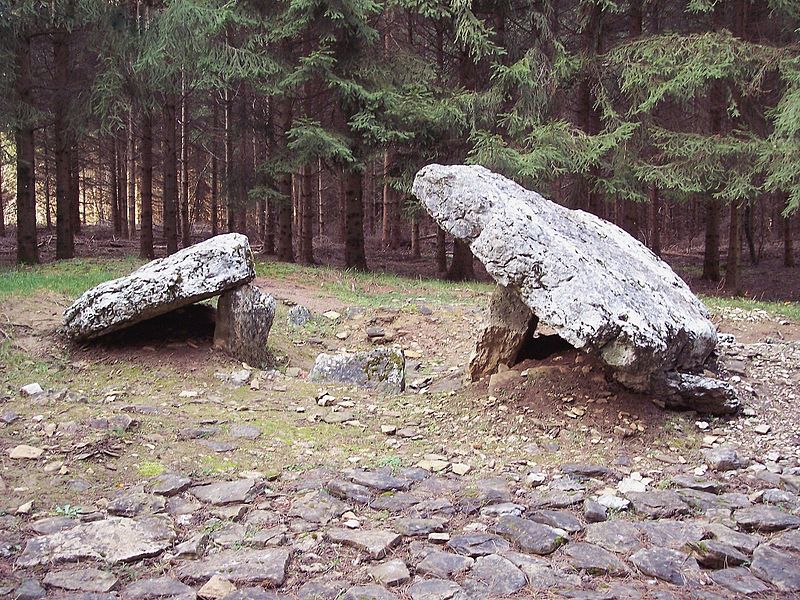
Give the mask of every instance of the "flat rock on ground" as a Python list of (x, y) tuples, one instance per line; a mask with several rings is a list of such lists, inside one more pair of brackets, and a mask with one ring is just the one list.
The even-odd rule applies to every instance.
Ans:
[(285, 548), (271, 548), (260, 550), (226, 550), (199, 560), (184, 562), (177, 567), (176, 574), (179, 579), (187, 583), (193, 584), (206, 581), (216, 574), (235, 584), (258, 584), (270, 587), (280, 586), (284, 582), (290, 555), (290, 550)]
[(379, 348), (369, 351), (333, 354), (323, 353), (317, 356), (309, 375), (310, 381), (349, 384), (383, 391), (387, 393), (399, 393), (405, 389), (405, 358), (402, 350), (393, 348)]

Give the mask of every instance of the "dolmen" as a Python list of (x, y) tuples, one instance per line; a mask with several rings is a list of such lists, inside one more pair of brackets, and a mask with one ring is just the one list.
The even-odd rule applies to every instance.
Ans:
[(499, 286), (490, 303), (489, 318), (478, 338), (467, 369), (473, 381), (494, 372), (500, 364), (512, 364), (521, 348), (538, 327), (546, 326), (575, 348), (600, 357), (614, 380), (634, 391), (658, 395), (666, 406), (715, 413), (734, 413), (739, 403), (731, 385), (703, 375), (703, 367), (717, 345), (717, 334), (706, 307), (668, 265), (632, 236), (613, 224), (584, 211), (568, 209), (481, 166), (431, 164), (418, 171), (412, 190), (441, 228), (467, 244)]
[(152, 261), (125, 277), (105, 282), (85, 292), (65, 311), (62, 330), (66, 336), (77, 342), (86, 342), (218, 295), (214, 343), (216, 347), (255, 367), (266, 366), (269, 360), (267, 341), (274, 317), (276, 305), (274, 298), (250, 283), (255, 277), (254, 259), (247, 236), (235, 233), (217, 236), (179, 251), (165, 258)]

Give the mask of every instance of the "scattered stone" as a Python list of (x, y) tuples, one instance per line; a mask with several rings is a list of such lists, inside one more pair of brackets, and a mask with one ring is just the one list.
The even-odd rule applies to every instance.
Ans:
[(577, 518), (570, 513), (562, 511), (552, 510), (539, 510), (531, 511), (526, 517), (533, 521), (547, 525), (553, 528), (563, 530), (569, 533), (576, 533), (583, 530), (583, 526)]
[(121, 590), (121, 597), (125, 600), (157, 600), (161, 599), (184, 600), (192, 600), (195, 595), (194, 590), (190, 587), (177, 580), (170, 577), (160, 577), (151, 579), (141, 579), (130, 584)]
[(369, 571), (370, 576), (378, 583), (389, 587), (393, 587), (406, 584), (411, 580), (411, 576), (405, 563), (399, 559), (395, 559), (373, 566)]
[(705, 531), (715, 539), (723, 543), (733, 547), (750, 556), (757, 546), (763, 542), (763, 538), (760, 535), (739, 533), (733, 530), (720, 523), (711, 523), (705, 526)]
[(393, 526), (395, 530), (402, 535), (410, 537), (419, 536), (425, 536), (435, 532), (441, 532), (446, 521), (441, 519), (433, 518), (429, 519), (409, 518), (402, 518), (393, 522)]
[(236, 590), (236, 586), (226, 579), (218, 575), (214, 575), (198, 590), (197, 594), (200, 598), (204, 598), (210, 600), (220, 600)]
[(752, 575), (748, 569), (741, 567), (733, 567), (710, 572), (709, 575), (713, 582), (735, 593), (744, 595), (759, 594), (767, 592), (770, 588), (760, 580)]
[(470, 472), (471, 466), (467, 464), (463, 463), (453, 463), (451, 466), (451, 471), (455, 474), (461, 476), (465, 475)]
[(289, 511), (289, 517), (298, 517), (308, 522), (323, 525), (340, 516), (349, 509), (348, 505), (333, 497), (323, 490), (319, 490), (302, 496), (294, 501)]
[(490, 596), (505, 596), (513, 594), (523, 588), (527, 581), (525, 576), (511, 561), (497, 554), (491, 554), (477, 559), (470, 573), (471, 577), (485, 584)]
[(228, 382), (235, 386), (240, 387), (245, 385), (250, 381), (252, 376), (252, 372), (248, 369), (242, 369), (238, 370), (232, 371), (228, 377)]
[(587, 525), (585, 541), (598, 545), (610, 551), (620, 553), (632, 553), (642, 548), (640, 529), (632, 522), (619, 519)]
[(523, 551), (540, 555), (550, 554), (568, 541), (566, 532), (534, 521), (519, 517), (508, 515), (499, 518), (494, 531), (508, 539)]
[(652, 546), (682, 549), (685, 545), (697, 542), (703, 539), (705, 532), (702, 525), (691, 520), (681, 521), (666, 519), (655, 521), (643, 521), (638, 524), (639, 529)]
[(735, 512), (734, 517), (737, 524), (742, 528), (746, 530), (752, 530), (764, 532), (771, 532), (791, 528), (800, 527), (800, 517), (791, 514), (774, 507), (764, 506), (756, 506), (756, 507), (740, 509)]
[(716, 569), (739, 566), (743, 564), (749, 560), (747, 556), (732, 546), (716, 540), (704, 540), (691, 544), (690, 546), (698, 563), (702, 566), (707, 568)]
[(373, 498), (373, 493), (365, 486), (342, 480), (337, 479), (329, 482), (326, 487), (327, 490), (330, 494), (343, 500), (348, 500), (360, 504), (369, 504)]
[(336, 321), (340, 319), (341, 318), (341, 314), (336, 311), (330, 310), (323, 313), (322, 314), (324, 317), (332, 321)]
[(36, 579), (29, 578), (23, 580), (14, 592), (14, 600), (39, 600), (45, 597), (47, 593), (46, 591)]
[(39, 535), (45, 535), (62, 531), (74, 527), (80, 523), (77, 519), (60, 516), (55, 517), (48, 517), (40, 519), (30, 524), (30, 529)]
[(191, 487), (188, 491), (195, 497), (202, 502), (216, 506), (231, 504), (249, 503), (263, 490), (264, 486), (263, 482), (255, 479), (240, 479), (233, 481), (226, 481)]
[(456, 535), (447, 543), (447, 547), (461, 555), (475, 557), (492, 554), (501, 554), (510, 548), (509, 542), (497, 535), (482, 533)]
[(214, 339), (214, 347), (227, 353), (237, 359), (259, 368), (268, 366), (271, 361), (271, 355), (266, 345), (276, 310), (276, 302), (272, 296), (263, 292), (256, 285), (244, 284), (221, 294), (218, 301)]
[(664, 379), (658, 382), (653, 391), (658, 397), (653, 401), (663, 408), (674, 410), (693, 410), (703, 413), (718, 415), (734, 414), (741, 408), (741, 402), (737, 396), (735, 388), (729, 382), (695, 374), (668, 372)]
[(761, 545), (753, 552), (753, 560), (750, 568), (753, 574), (784, 592), (792, 592), (800, 590), (800, 570), (798, 566), (800, 562), (800, 557), (781, 550), (777, 550), (767, 545)]
[(378, 585), (364, 585), (362, 586), (355, 586), (349, 589), (341, 598), (341, 600), (397, 600), (397, 596), (383, 587)]
[(208, 580), (215, 575), (219, 575), (234, 584), (260, 584), (269, 587), (276, 587), (282, 585), (286, 576), (286, 570), (290, 555), (290, 550), (285, 548), (270, 548), (253, 550), (225, 550), (200, 560), (184, 562), (177, 567), (176, 572), (178, 578), (188, 583), (193, 584)]
[(217, 236), (179, 251), (166, 258), (152, 261), (125, 277), (105, 282), (81, 295), (64, 313), (64, 334), (77, 341), (88, 340), (197, 302), (246, 283), (255, 277), (253, 258), (246, 235), (232, 233)]
[(765, 435), (769, 433), (771, 430), (771, 426), (767, 424), (759, 424), (754, 427), (754, 432), (761, 435)]
[(114, 574), (107, 571), (103, 571), (93, 568), (83, 568), (79, 569), (72, 569), (57, 571), (50, 571), (45, 576), (43, 582), (46, 586), (73, 591), (96, 592), (110, 592), (116, 585), (118, 580)]
[(679, 475), (672, 478), (672, 483), (681, 488), (691, 489), (714, 494), (718, 494), (724, 489), (724, 485), (720, 482), (693, 475)]
[(676, 492), (669, 490), (652, 490), (644, 492), (628, 492), (627, 497), (632, 503), (635, 511), (651, 519), (667, 518), (679, 515), (689, 514), (690, 510), (689, 507)]
[(147, 515), (151, 515), (164, 512), (166, 505), (165, 497), (146, 493), (134, 492), (114, 499), (107, 505), (107, 510), (110, 515), (125, 517), (134, 517)]
[(333, 542), (354, 547), (365, 552), (374, 560), (378, 560), (385, 557), (388, 551), (400, 542), (401, 536), (391, 531), (381, 530), (371, 530), (353, 531), (346, 529), (333, 528), (328, 531), (328, 537)]
[(428, 553), (416, 566), (416, 572), (420, 574), (427, 575), (444, 579), (455, 577), (468, 571), (474, 565), (474, 559), (467, 556), (434, 550)]
[(775, 547), (794, 551), (800, 553), (800, 530), (799, 529), (788, 531), (771, 539), (769, 544)]
[(300, 600), (337, 600), (344, 592), (347, 588), (347, 584), (343, 581), (338, 579), (315, 579), (304, 583), (297, 591), (297, 595)]
[(261, 434), (261, 430), (257, 427), (252, 425), (235, 423), (231, 425), (228, 432), (231, 437), (238, 439), (256, 440)]
[(461, 596), (462, 588), (455, 582), (442, 579), (432, 579), (428, 580), (419, 580), (409, 587), (407, 591), (412, 600), (450, 600)]
[(418, 462), (416, 466), (427, 471), (434, 473), (439, 473), (444, 471), (450, 466), (449, 462), (445, 460), (431, 459), (425, 459)]
[(630, 561), (643, 573), (682, 587), (687, 584), (689, 577), (699, 572), (699, 566), (693, 558), (679, 551), (667, 548), (650, 548), (637, 551), (630, 557)]
[(174, 496), (188, 489), (191, 484), (191, 479), (178, 475), (170, 473), (165, 473), (157, 477), (153, 482), (151, 486), (151, 493), (169, 497)]
[(356, 484), (384, 492), (388, 491), (407, 490), (410, 486), (411, 482), (406, 479), (396, 477), (387, 471), (358, 471), (350, 474), (350, 479)]
[(602, 494), (597, 499), (597, 503), (608, 510), (620, 511), (627, 510), (630, 505), (630, 500), (611, 494)]
[(572, 543), (565, 546), (565, 553), (571, 557), (573, 566), (579, 570), (586, 571), (591, 574), (598, 575), (624, 576), (628, 574), (628, 568), (612, 553), (598, 546), (587, 543)]
[(24, 385), (20, 389), (20, 394), (24, 397), (31, 397), (43, 393), (43, 388), (37, 383), (32, 383)]
[(561, 465), (561, 471), (568, 475), (589, 478), (604, 478), (610, 475), (611, 473), (610, 469), (601, 465), (581, 463), (574, 463), (570, 464)]
[(8, 456), (12, 459), (38, 459), (44, 453), (43, 449), (23, 444), (22, 445), (18, 445), (8, 450)]
[(306, 307), (302, 305), (296, 305), (291, 307), (288, 313), (287, 319), (290, 325), (301, 327), (307, 324), (311, 320), (312, 316), (310, 310)]
[(481, 509), (480, 512), (481, 516), (486, 517), (494, 518), (505, 515), (521, 516), (525, 512), (526, 508), (522, 505), (509, 502), (500, 502), (502, 503), (492, 504)]
[[(428, 165), (416, 175), (413, 192), (443, 229), (468, 243), (473, 253), (500, 285), (512, 287), (536, 317), (574, 347), (598, 354), (614, 371), (616, 378), (630, 387), (645, 389), (664, 372), (701, 366), (717, 344), (717, 336), (707, 310), (669, 266), (620, 229), (588, 213), (566, 209), (482, 167)], [(597, 260), (586, 261), (588, 255)]]
[(711, 468), (716, 471), (727, 471), (739, 469), (747, 467), (749, 463), (746, 459), (739, 455), (736, 449), (731, 447), (718, 447), (720, 448), (701, 449), (706, 461)]
[(309, 376), (310, 381), (350, 384), (382, 391), (389, 393), (399, 393), (405, 389), (405, 358), (401, 349), (387, 348), (378, 348), (370, 351), (353, 353), (327, 354), (323, 353), (317, 356)]
[(588, 499), (584, 501), (583, 515), (587, 522), (592, 523), (602, 522), (607, 520), (607, 511), (606, 507), (595, 501)]
[(171, 545), (175, 536), (169, 518), (162, 516), (139, 519), (130, 519), (118, 517), (111, 517), (107, 519), (78, 525), (72, 528), (52, 534), (32, 538), (27, 541), (24, 549), (17, 561), (18, 567), (30, 567), (61, 562), (73, 562), (85, 559), (98, 559), (113, 564), (157, 556)]

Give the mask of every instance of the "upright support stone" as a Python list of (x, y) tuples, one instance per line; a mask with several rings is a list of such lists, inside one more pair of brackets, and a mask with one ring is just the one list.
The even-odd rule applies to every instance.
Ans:
[(250, 284), (245, 285), (225, 292), (218, 299), (216, 324), (214, 336), (214, 347), (226, 352), (235, 358), (256, 367), (266, 367), (271, 360), (267, 345), (268, 336), (274, 319), (276, 304), (272, 296), (263, 292), (257, 287)]
[(532, 335), (537, 323), (537, 319), (521, 299), (518, 293), (503, 286), (498, 286), (492, 295), (490, 302), (488, 320), (479, 334), (468, 364), (468, 372), (471, 380), (475, 381), (485, 375), (493, 373), (500, 364), (509, 364), (513, 363), (527, 338)]

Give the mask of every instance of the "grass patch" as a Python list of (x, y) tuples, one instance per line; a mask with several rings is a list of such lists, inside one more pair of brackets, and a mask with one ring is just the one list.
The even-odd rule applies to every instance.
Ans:
[(733, 298), (710, 296), (701, 296), (702, 300), (712, 312), (719, 312), (724, 309), (739, 308), (748, 311), (761, 310), (773, 316), (785, 318), (796, 322), (800, 322), (800, 303), (787, 301), (782, 302), (776, 301), (762, 301), (744, 298)]
[(488, 294), (494, 289), (494, 285), (476, 282), (462, 282), (456, 283), (434, 279), (410, 278), (386, 273), (362, 272), (338, 269), (324, 266), (316, 267), (269, 261), (258, 261), (256, 265), (257, 274), (262, 277), (294, 280), (302, 283), (317, 282), (321, 291), (334, 296), (345, 303), (361, 306), (374, 307), (396, 304), (405, 304), (409, 299), (420, 298), (419, 302), (430, 302), (456, 304), (462, 303), (474, 296)]
[(30, 295), (43, 290), (64, 294), (70, 296), (76, 296), (102, 282), (127, 274), (142, 264), (140, 259), (131, 257), (120, 259), (77, 259), (65, 261), (59, 261), (42, 265), (26, 266), (0, 267), (0, 298), (6, 298), (13, 295)]
[(166, 467), (161, 463), (153, 461), (145, 461), (137, 464), (137, 472), (143, 477), (150, 478), (158, 476), (162, 474), (166, 471)]

